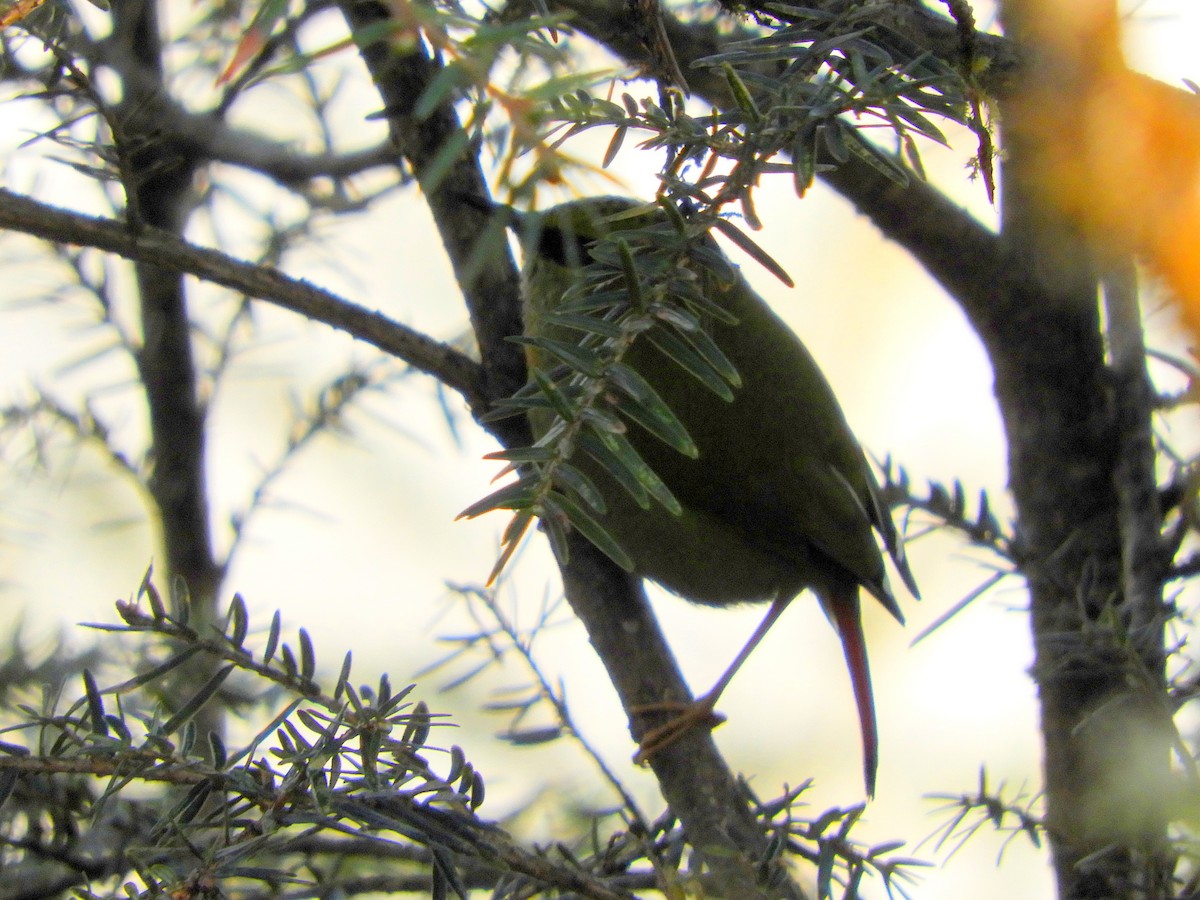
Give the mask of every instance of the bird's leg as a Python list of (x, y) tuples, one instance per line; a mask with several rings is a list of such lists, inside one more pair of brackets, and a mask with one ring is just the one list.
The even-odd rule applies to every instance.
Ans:
[(650, 730), (642, 736), (634, 761), (639, 764), (645, 764), (651, 756), (673, 743), (689, 730), (701, 725), (712, 729), (724, 721), (724, 717), (714, 711), (716, 703), (735, 675), (793, 599), (789, 595), (786, 599), (778, 597), (774, 600), (767, 614), (735, 658), (712, 688), (701, 697), (688, 704), (670, 703), (645, 704), (637, 707), (636, 712), (659, 711), (666, 709), (679, 710), (679, 714), (669, 721)]

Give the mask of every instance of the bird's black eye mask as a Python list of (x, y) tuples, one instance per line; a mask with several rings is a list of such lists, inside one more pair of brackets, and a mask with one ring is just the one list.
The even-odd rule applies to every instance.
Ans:
[(564, 267), (575, 268), (584, 266), (591, 260), (590, 253), (598, 239), (591, 236), (583, 236), (570, 229), (565, 229), (547, 224), (542, 229), (538, 237), (538, 256)]

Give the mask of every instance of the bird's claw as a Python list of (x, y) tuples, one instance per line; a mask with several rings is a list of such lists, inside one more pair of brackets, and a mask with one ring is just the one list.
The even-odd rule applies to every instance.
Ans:
[(678, 740), (692, 728), (703, 727), (711, 731), (724, 722), (727, 718), (713, 709), (713, 700), (703, 698), (690, 703), (667, 701), (642, 705), (637, 708), (638, 713), (669, 711), (677, 711), (678, 715), (668, 721), (649, 730), (641, 738), (638, 750), (632, 760), (638, 765), (648, 765), (649, 759)]

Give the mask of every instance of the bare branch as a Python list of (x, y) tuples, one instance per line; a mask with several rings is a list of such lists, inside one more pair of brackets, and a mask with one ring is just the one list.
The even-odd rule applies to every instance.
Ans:
[(147, 227), (135, 232), (116, 220), (73, 213), (0, 188), (0, 228), (23, 232), (48, 241), (94, 247), (133, 260), (142, 260), (187, 273), (319, 321), (370, 344), (432, 376), (461, 394), (478, 414), (487, 409), (492, 398), (485, 393), (480, 366), (464, 354), (436, 340), (306, 282), (291, 278), (275, 269), (248, 264), (220, 252), (191, 244), (159, 229)]

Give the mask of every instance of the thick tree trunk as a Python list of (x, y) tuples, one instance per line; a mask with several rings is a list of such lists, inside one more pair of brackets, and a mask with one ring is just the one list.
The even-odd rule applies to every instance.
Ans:
[[(1057, 216), (1036, 187), (1039, 141), (1029, 122), (1028, 96), (1020, 89), (1002, 109), (1006, 126), (1002, 240), (1009, 274), (985, 338), (996, 373), (996, 390), (1008, 437), (1011, 487), (1017, 507), (1021, 562), (1029, 583), (1044, 749), (1046, 823), (1062, 898), (1154, 898), (1170, 896), (1171, 857), (1166, 831), (1173, 727), (1165, 699), (1162, 586), (1166, 562), (1162, 557), (1150, 430), (1151, 405), (1132, 279), (1106, 278), (1108, 317), (1101, 324), (1098, 265), (1109, 266), (1068, 222)], [(1031, 51), (1022, 78), (1043, 85), (1048, 77)]]

